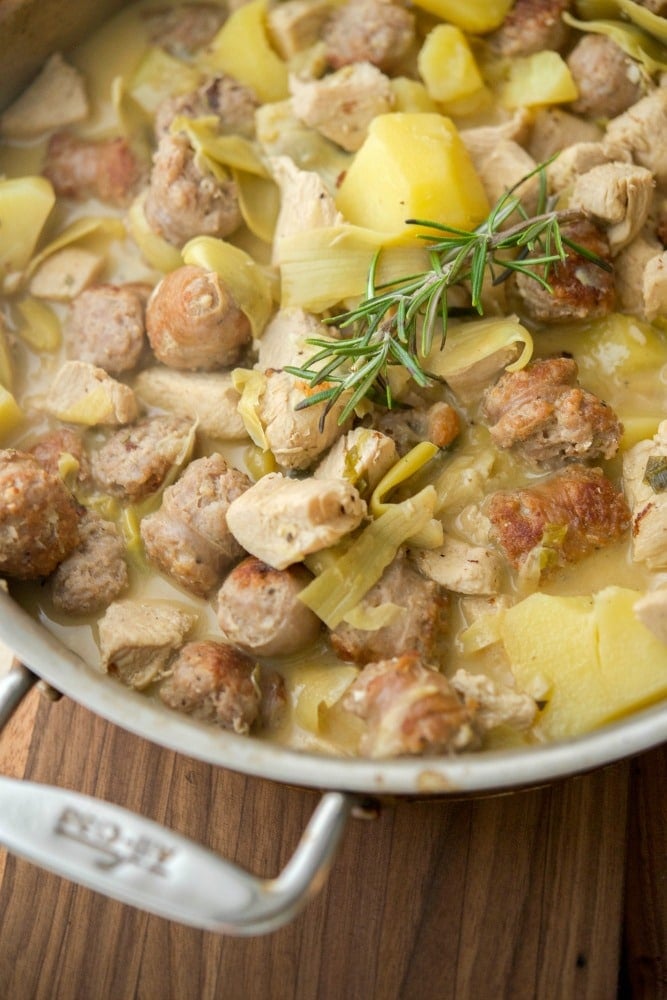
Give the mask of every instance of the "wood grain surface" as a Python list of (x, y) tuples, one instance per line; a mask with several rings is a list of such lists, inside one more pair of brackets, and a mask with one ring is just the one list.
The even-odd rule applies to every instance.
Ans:
[[(667, 997), (667, 747), (550, 787), (490, 798), (441, 801), (401, 801), (384, 805), (377, 820), (351, 822), (325, 888), (292, 925), (266, 936), (249, 939), (225, 937), (182, 927), (131, 909), (8, 856), (0, 872), (0, 1000), (191, 1000), (292, 1000), (406, 1000), (510, 998), (564, 998)], [(274, 876), (287, 861), (317, 801), (317, 794), (231, 773), (163, 750), (113, 727), (67, 700), (49, 704), (34, 690), (0, 738), (0, 771), (77, 789), (134, 808), (214, 848), (259, 875)]]

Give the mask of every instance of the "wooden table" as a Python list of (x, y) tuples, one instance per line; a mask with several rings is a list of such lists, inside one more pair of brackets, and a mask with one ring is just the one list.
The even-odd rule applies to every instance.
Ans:
[[(667, 747), (548, 788), (476, 800), (402, 802), (384, 808), (377, 820), (351, 822), (327, 885), (292, 926), (255, 939), (223, 937), (174, 925), (77, 888), (14, 858), (0, 855), (0, 1000), (242, 1000), (418, 1000), (506, 998), (615, 998), (619, 982), (622, 997), (667, 998)], [(76, 788), (133, 807), (217, 849), (260, 875), (274, 875), (287, 860), (318, 798), (315, 794), (225, 772), (158, 748), (109, 725), (66, 699), (50, 704), (34, 689), (0, 738), (0, 772)]]

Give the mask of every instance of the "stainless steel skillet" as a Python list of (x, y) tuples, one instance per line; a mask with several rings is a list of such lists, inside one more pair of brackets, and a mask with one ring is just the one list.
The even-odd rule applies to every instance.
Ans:
[[(589, 770), (655, 746), (667, 740), (667, 703), (659, 705), (579, 739), (564, 744), (451, 758), (406, 759), (389, 761), (343, 760), (305, 754), (202, 726), (114, 683), (94, 671), (18, 607), (7, 594), (0, 592), (0, 638), (13, 650), (22, 665), (0, 681), (0, 729), (38, 677), (106, 719), (160, 745), (245, 774), (323, 790), (322, 799), (291, 862), (276, 880), (261, 881), (173, 832), (112, 805), (68, 791), (29, 784), (0, 776), (0, 842), (13, 852), (70, 879), (125, 902), (190, 925), (231, 934), (248, 935), (272, 931), (292, 918), (322, 883), (349, 815), (363, 797), (491, 794), (541, 784)], [(3, 59), (0, 107), (22, 87), (50, 51), (73, 43), (99, 19), (123, 4), (115, 0), (67, 5), (51, 0), (10, 2), (0, 12), (0, 49)]]

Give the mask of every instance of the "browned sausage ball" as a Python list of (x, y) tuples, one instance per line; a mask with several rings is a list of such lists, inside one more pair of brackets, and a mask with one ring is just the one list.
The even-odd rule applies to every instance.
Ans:
[(33, 579), (49, 575), (79, 542), (79, 507), (59, 477), (40, 465), (34, 456), (14, 449), (0, 450), (0, 574), (23, 579)]
[(146, 316), (147, 335), (156, 357), (167, 366), (177, 369), (194, 370), (210, 370), (232, 365), (251, 338), (251, 328), (247, 317), (237, 306), (217, 273), (192, 265), (185, 265), (170, 273), (159, 283), (149, 301)]

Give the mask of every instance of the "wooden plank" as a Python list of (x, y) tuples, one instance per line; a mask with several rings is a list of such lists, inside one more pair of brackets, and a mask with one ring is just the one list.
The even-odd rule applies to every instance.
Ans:
[(629, 820), (629, 840), (627, 856), (627, 882), (625, 912), (624, 957), (622, 984), (624, 996), (651, 999), (667, 998), (667, 745), (633, 760), (631, 776), (632, 804)]
[[(400, 802), (385, 807), (376, 821), (351, 823), (326, 887), (292, 925), (270, 935), (251, 939), (223, 937), (182, 927), (130, 909), (10, 858), (0, 888), (0, 1000), (70, 1000), (91, 995), (105, 997), (162, 998), (269, 997), (273, 1000), (369, 1000), (438, 1000), (442, 998), (528, 996), (539, 999), (614, 996), (617, 973), (627, 810), (627, 763), (551, 787), (488, 799)], [(233, 774), (163, 750), (112, 727), (66, 700), (55, 705), (39, 704), (26, 773), (33, 780), (61, 783), (135, 808), (207, 844), (260, 875), (273, 876), (287, 861), (318, 798), (317, 794)]]

